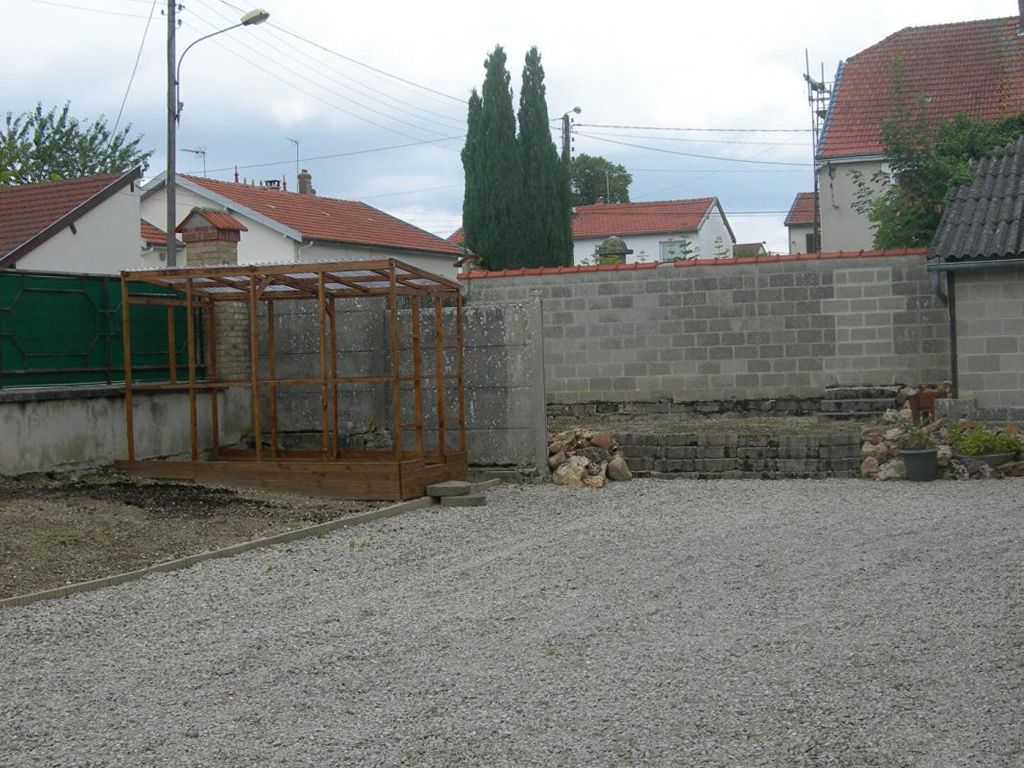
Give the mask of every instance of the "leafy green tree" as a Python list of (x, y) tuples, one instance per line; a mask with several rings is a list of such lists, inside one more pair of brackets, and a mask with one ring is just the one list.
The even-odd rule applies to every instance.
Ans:
[(129, 137), (131, 125), (116, 133), (111, 130), (102, 116), (93, 122), (82, 122), (71, 115), (69, 101), (60, 109), (54, 107), (44, 112), (42, 104), (37, 104), (34, 110), (17, 115), (8, 112), (0, 134), (0, 185), (5, 186), (49, 181), (125, 171), (140, 165), (145, 170), (152, 152), (139, 149), (142, 136)]
[(520, 266), (563, 266), (572, 264), (573, 255), (568, 180), (565, 168), (552, 141), (545, 96), (544, 73), (539, 52), (535, 46), (527, 53), (523, 71), (519, 115), (519, 142), (522, 170), (522, 193), (519, 241), (521, 248)]
[(951, 189), (970, 180), (970, 160), (992, 154), (995, 150), (1024, 133), (1024, 114), (995, 121), (964, 115), (937, 125), (928, 120), (926, 103), (922, 102), (915, 111), (904, 110), (896, 117), (883, 121), (882, 136), (890, 172), (879, 171), (866, 178), (861, 173), (855, 173), (856, 198), (853, 206), (859, 213), (867, 215), (875, 228), (874, 248), (928, 247), (938, 227), (945, 201)]
[(629, 186), (632, 182), (632, 176), (623, 165), (615, 164), (600, 156), (591, 156), (584, 153), (570, 160), (570, 183), (573, 206), (595, 204), (599, 198), (604, 198), (606, 203), (629, 203)]

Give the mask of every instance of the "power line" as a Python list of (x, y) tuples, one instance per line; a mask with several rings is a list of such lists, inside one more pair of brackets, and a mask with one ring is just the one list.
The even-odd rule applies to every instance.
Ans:
[[(326, 160), (379, 152), (434, 144), (444, 141), (459, 139), (464, 139), (465, 135), (428, 140), (420, 140), (404, 144), (387, 146), (369, 149), (299, 158), (300, 161)], [(211, 173), (231, 171), (236, 168), (240, 170), (287, 165), (291, 165), (295, 159), (289, 158), (288, 160), (251, 164), (240, 165), (211, 169)]]
[[(370, 119), (336, 104), (283, 77), (232, 49), (222, 40), (215, 41), (225, 50), (255, 68), (267, 74), (285, 84), (338, 111), (387, 131), (412, 139), (420, 141), (420, 137), (405, 132)], [(381, 114), (393, 121), (409, 125), (414, 128), (444, 137), (440, 132), (410, 123), (406, 121), (396, 118), (364, 105), (359, 105), (366, 109)], [(193, 16), (211, 28), (217, 27), (204, 18), (193, 12)], [(302, 77), (302, 74), (278, 64), (285, 70)], [(244, 47), (258, 54), (260, 53), (247, 44), (239, 43)], [(447, 147), (441, 147), (446, 150), (455, 151)], [(446, 137), (438, 140), (445, 140)]]
[(590, 134), (578, 133), (577, 135), (609, 143), (657, 152), (688, 157), (729, 162), (798, 167), (811, 167), (812, 163), (796, 163), (776, 161), (767, 161), (751, 160), (682, 152), (632, 143), (619, 141)]
[(59, 7), (89, 12), (125, 17), (146, 19), (146, 16), (139, 14), (134, 14), (81, 6), (49, 0), (23, 0), (26, 2)]
[(399, 192), (384, 193), (380, 194), (365, 196), (361, 199), (375, 199), (385, 197), (392, 197), (406, 195), (417, 194), (426, 192), (437, 191), (459, 188), (464, 187), (464, 182), (455, 184), (410, 190)]
[[(314, 67), (308, 58), (299, 57), (294, 54), (295, 46), (286, 42), (274, 31), (261, 30), (265, 36), (269, 36), (282, 42), (283, 48), (271, 44), (266, 47), (285, 58), (314, 73), (315, 77), (321, 77), (346, 89), (355, 91), (364, 97), (415, 118), (439, 125), (450, 131), (453, 126), (464, 124), (464, 118), (458, 118), (417, 105), (353, 78), (335, 67), (318, 59), (312, 59), (320, 67)], [(201, 5), (226, 21), (232, 21), (230, 17), (203, 0), (195, 0)], [(355, 103), (360, 103), (320, 83), (315, 83), (319, 88)], [(424, 115), (432, 115), (446, 122), (443, 123)], [(334, 77), (323, 71), (325, 68), (338, 76)], [(308, 80), (312, 78), (304, 75), (299, 75)], [(361, 104), (364, 108), (373, 109)]]
[(112, 131), (110, 141), (112, 142), (116, 134), (135, 76), (137, 72), (144, 45), (152, 19), (157, 0), (152, 0), (148, 19), (146, 24), (135, 60), (130, 78)]
[(612, 138), (633, 138), (701, 144), (730, 145), (755, 145), (775, 147), (784, 146), (801, 146), (801, 143), (789, 142), (774, 142), (731, 140), (720, 140), (696, 138), (670, 137), (659, 137), (641, 134), (612, 134), (594, 133), (588, 135)]
[[(270, 23), (268, 26), (278, 30), (285, 34), (330, 54), (386, 77), (424, 91), (465, 105), (467, 98), (460, 98), (412, 81), (365, 63), (315, 42), (276, 24)], [(245, 13), (245, 10), (225, 0), (220, 0), (224, 4), (241, 13)]]
[(653, 126), (627, 125), (575, 123), (579, 126), (584, 127), (637, 130), (664, 131), (691, 132), (716, 132), (739, 133), (810, 133), (810, 129), (784, 129), (762, 128), (732, 128), (710, 127), (705, 128), (691, 127), (675, 127)]

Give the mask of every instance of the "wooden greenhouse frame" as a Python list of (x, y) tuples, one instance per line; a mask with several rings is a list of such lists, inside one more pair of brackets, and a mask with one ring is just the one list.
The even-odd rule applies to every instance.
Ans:
[[(319, 264), (263, 265), (124, 271), (121, 277), (125, 378), (126, 461), (118, 462), (118, 467), (143, 476), (306, 492), (358, 499), (406, 499), (422, 496), (430, 483), (467, 477), (461, 292), (457, 283), (393, 259)], [(386, 375), (338, 376), (336, 309), (337, 301), (367, 297), (385, 298), (391, 369)], [(137, 460), (132, 395), (141, 392), (179, 392), (187, 394), (191, 437), (187, 460)], [(390, 388), (392, 447), (388, 450), (344, 450), (339, 444), (339, 385), (378, 385)], [(286, 300), (315, 302), (319, 341), (319, 369), (312, 376), (281, 378), (276, 373), (274, 306)], [(169, 381), (136, 383), (131, 380), (131, 305), (166, 305), (170, 370)], [(320, 387), (320, 445), (318, 451), (279, 448), (278, 399), (282, 390), (297, 385)], [(248, 309), (249, 376), (226, 379), (217, 375), (217, 307), (222, 302), (243, 302)], [(250, 390), (252, 449), (220, 446), (217, 391), (240, 386)], [(174, 359), (174, 309), (184, 308), (187, 320), (187, 375), (182, 381)], [(209, 392), (210, 450), (200, 449), (197, 395)], [(433, 385), (437, 439), (425, 448), (424, 389)], [(181, 298), (131, 294), (129, 286), (138, 282), (175, 289)], [(425, 350), (421, 343), (424, 308), (433, 321), (433, 350)], [(196, 349), (199, 323), (204, 324), (207, 347), (204, 376), (200, 379), (202, 351)], [(266, 351), (262, 361), (259, 340), (259, 306), (265, 305)], [(455, 309), (454, 336), (445, 333), (445, 304)], [(408, 297), (405, 322), (400, 322), (400, 297)], [(410, 409), (403, 409), (403, 397), (411, 397), (412, 420), (403, 422)], [(407, 359), (411, 371), (402, 373), (403, 342)], [(424, 352), (435, 357), (431, 366), (424, 366)], [(264, 397), (269, 417), (264, 423)], [(453, 385), (456, 403), (449, 402)]]

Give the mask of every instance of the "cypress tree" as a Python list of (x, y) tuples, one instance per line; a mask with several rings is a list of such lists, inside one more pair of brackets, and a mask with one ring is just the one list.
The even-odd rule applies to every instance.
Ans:
[(481, 211), (483, 200), (479, 190), (480, 180), (480, 158), (478, 148), (480, 139), (482, 100), (474, 87), (468, 103), (467, 132), (466, 141), (461, 154), (465, 179), (463, 211), (463, 231), (465, 248), (477, 253), (481, 252), (478, 241), (480, 232)]
[(518, 139), (505, 51), (498, 45), (484, 63), (486, 73), (481, 93), (473, 92), (468, 103), (467, 136), (462, 155), (465, 177), (463, 213), (464, 239), (466, 246), (479, 255), (483, 266), (494, 269), (534, 266), (566, 265), (572, 263), (571, 198), (568, 168), (560, 161), (551, 137), (545, 97), (544, 74), (537, 48), (532, 48), (526, 58), (520, 102)]
[(522, 262), (519, 266), (556, 266), (572, 264), (571, 213), (569, 199), (568, 174), (552, 141), (545, 96), (544, 73), (539, 52), (535, 46), (527, 53), (523, 70), (519, 115), (519, 147), (522, 178), (522, 194), (520, 236)]
[(498, 45), (485, 62), (486, 73), (482, 89), (479, 140), (471, 151), (478, 158), (474, 194), (480, 195), (479, 215), (475, 223), (478, 231), (473, 239), (487, 267), (491, 269), (502, 269), (516, 265), (516, 259), (521, 250), (518, 235), (521, 195), (521, 177), (516, 138), (516, 119), (513, 111), (510, 77), (506, 69), (506, 54)]

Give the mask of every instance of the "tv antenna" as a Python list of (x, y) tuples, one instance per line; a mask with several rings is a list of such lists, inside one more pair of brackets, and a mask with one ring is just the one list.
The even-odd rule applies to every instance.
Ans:
[(817, 251), (821, 251), (820, 193), (817, 169), (815, 166), (818, 147), (831, 100), (833, 84), (825, 82), (823, 62), (821, 66), (821, 79), (817, 80), (811, 77), (809, 65), (809, 52), (805, 48), (805, 72), (803, 76), (807, 86), (808, 104), (811, 111), (812, 139), (812, 167), (814, 167), (814, 213), (813, 242)]
[(288, 141), (294, 144), (295, 148), (296, 157), (295, 172), (297, 177), (299, 173), (299, 145), (300, 143), (298, 139), (291, 138), (287, 138), (287, 142)]
[(193, 149), (184, 148), (182, 150), (202, 157), (203, 169), (203, 176), (207, 177), (207, 167), (206, 163), (207, 149), (205, 146), (200, 146)]

